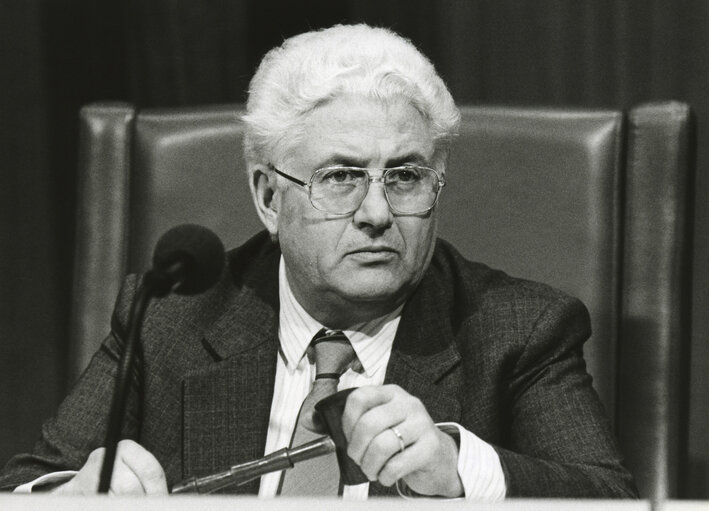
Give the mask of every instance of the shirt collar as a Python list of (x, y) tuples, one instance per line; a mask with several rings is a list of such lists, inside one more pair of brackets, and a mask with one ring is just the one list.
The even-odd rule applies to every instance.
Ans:
[[(286, 363), (287, 369), (290, 373), (294, 372), (304, 355), (312, 338), (324, 326), (316, 320), (302, 307), (293, 294), (287, 279), (283, 257), (281, 257), (279, 267), (279, 297), (280, 301), (279, 324), (279, 335), (281, 351)], [(343, 331), (350, 341), (366, 375), (370, 377), (384, 369), (391, 349), (401, 316), (402, 305), (388, 314), (354, 326), (350, 329)]]

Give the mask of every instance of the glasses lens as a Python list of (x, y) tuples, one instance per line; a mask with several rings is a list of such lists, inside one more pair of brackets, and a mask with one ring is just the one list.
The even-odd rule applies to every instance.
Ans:
[(319, 210), (335, 214), (346, 214), (356, 210), (366, 193), (368, 182), (368, 173), (363, 169), (344, 167), (331, 167), (317, 170), (311, 178), (310, 196), (312, 204)]
[(385, 183), (387, 194), (391, 207), (399, 213), (420, 213), (428, 210), (435, 204), (440, 187), (438, 174), (431, 168), (415, 166), (406, 166), (389, 169), (385, 175)]
[[(353, 167), (329, 167), (315, 171), (311, 179), (310, 186), (310, 198), (314, 208), (333, 214), (350, 214), (359, 207), (367, 192), (369, 180), (369, 175), (365, 169)], [(384, 175), (384, 183), (390, 207), (397, 213), (414, 214), (428, 211), (435, 203), (440, 189), (439, 176), (435, 171), (429, 168), (416, 166), (389, 168)]]

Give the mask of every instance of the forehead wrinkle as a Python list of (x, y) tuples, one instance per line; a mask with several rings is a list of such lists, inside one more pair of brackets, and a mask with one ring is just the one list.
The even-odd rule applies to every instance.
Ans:
[(383, 165), (389, 167), (391, 162), (398, 165), (406, 162), (421, 163), (427, 162), (432, 156), (434, 146), (432, 140), (428, 139), (430, 147), (422, 147), (419, 135), (420, 129), (403, 132), (404, 137), (383, 137), (384, 133), (379, 133), (374, 130), (363, 130), (355, 140), (350, 133), (339, 133), (324, 130), (318, 137), (322, 147), (330, 147), (332, 152), (320, 162), (320, 166), (341, 165), (364, 167), (373, 166), (372, 162), (379, 162), (376, 166)]
[(376, 107), (358, 109), (360, 100), (351, 96), (344, 96), (329, 102), (310, 112), (303, 120), (302, 129), (304, 146), (299, 146), (307, 151), (301, 153), (296, 146), (290, 154), (300, 161), (299, 153), (306, 158), (302, 162), (307, 163), (303, 170), (310, 173), (319, 168), (335, 165), (343, 165), (363, 167), (385, 167), (390, 162), (403, 162), (407, 160), (416, 163), (428, 162), (436, 150), (430, 125), (410, 103), (403, 101), (385, 104), (369, 99), (362, 99), (362, 107), (366, 104)]

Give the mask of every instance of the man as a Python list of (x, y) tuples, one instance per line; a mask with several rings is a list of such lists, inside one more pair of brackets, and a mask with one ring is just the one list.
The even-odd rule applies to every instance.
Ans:
[[(449, 244), (436, 239), (437, 201), (445, 182), (447, 154), (458, 125), (459, 111), (430, 62), (407, 41), (389, 31), (360, 25), (336, 27), (291, 38), (265, 56), (251, 83), (247, 107), (245, 146), (251, 192), (266, 231), (229, 254), (228, 269), (216, 287), (197, 298), (170, 297), (152, 305), (147, 314), (142, 336), (144, 377), (140, 392), (133, 393), (114, 474), (111, 492), (160, 494), (185, 477), (212, 473), (286, 446), (300, 428), (299, 407), (320, 376), (317, 344), (323, 327), (353, 353), (334, 377), (340, 388), (359, 387), (348, 398), (342, 420), (350, 456), (371, 482), (341, 489), (345, 498), (402, 493), (491, 500), (512, 496), (618, 497), (635, 495), (630, 475), (624, 469), (583, 362), (580, 348), (589, 334), (588, 314), (578, 301), (540, 284), (518, 280), (462, 258)], [(93, 493), (97, 485), (108, 404), (136, 279), (130, 278), (119, 298), (112, 332), (55, 418), (47, 423), (34, 453), (11, 459), (0, 482), (7, 489), (25, 483), (66, 493)], [(276, 473), (234, 490), (271, 496), (286, 488), (288, 476)]]

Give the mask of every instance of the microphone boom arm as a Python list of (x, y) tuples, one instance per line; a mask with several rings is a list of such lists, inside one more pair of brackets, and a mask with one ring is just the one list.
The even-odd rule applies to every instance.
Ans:
[(172, 494), (183, 493), (194, 493), (207, 494), (230, 486), (243, 484), (267, 473), (292, 468), (296, 463), (335, 452), (336, 447), (334, 441), (328, 436), (324, 436), (304, 444), (291, 448), (284, 448), (258, 459), (236, 465), (225, 471), (198, 478), (193, 477), (185, 480), (174, 486), (171, 491)]

